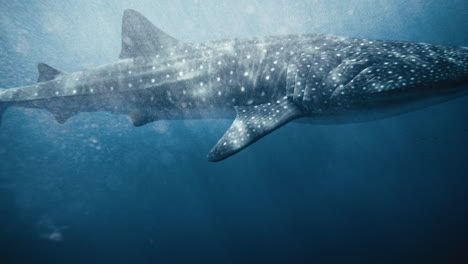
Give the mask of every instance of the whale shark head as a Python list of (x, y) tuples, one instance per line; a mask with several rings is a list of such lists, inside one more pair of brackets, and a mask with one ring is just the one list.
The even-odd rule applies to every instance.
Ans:
[(466, 95), (468, 86), (468, 48), (439, 46), (417, 43), (391, 42), (377, 42), (358, 55), (352, 55), (347, 59), (350, 63), (343, 63), (331, 71), (327, 78), (328, 82), (334, 89), (330, 97), (330, 104), (338, 109), (352, 110), (391, 109), (397, 111), (405, 112), (448, 100), (458, 96)]

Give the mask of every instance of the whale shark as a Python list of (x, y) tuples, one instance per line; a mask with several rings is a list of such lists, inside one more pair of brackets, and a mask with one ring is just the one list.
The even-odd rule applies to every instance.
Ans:
[(142, 126), (158, 120), (235, 118), (230, 127), (208, 154), (208, 161), (220, 161), (235, 154), (275, 130), (292, 121), (320, 124), (338, 124), (370, 121), (399, 115), (466, 95), (468, 83), (468, 49), (463, 47), (433, 45), (422, 43), (361, 39), (322, 35), (288, 35), (214, 41), (205, 43), (185, 43), (171, 36), (155, 26), (141, 14), (133, 10), (124, 10), (122, 26), (122, 47), (119, 60), (115, 63), (79, 72), (65, 73), (43, 63), (38, 64), (39, 78), (35, 85), (0, 90), (0, 116), (9, 107), (41, 108), (50, 111), (59, 123), (64, 123), (71, 117), (81, 112), (105, 111), (129, 116), (134, 126)]

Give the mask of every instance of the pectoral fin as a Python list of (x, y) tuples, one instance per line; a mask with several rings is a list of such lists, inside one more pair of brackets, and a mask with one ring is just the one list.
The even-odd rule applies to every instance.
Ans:
[(223, 160), (240, 151), (271, 132), (292, 120), (304, 116), (302, 110), (293, 103), (287, 100), (276, 101), (278, 102), (252, 106), (236, 106), (237, 117), (231, 126), (223, 136), (208, 154), (208, 160), (214, 162)]

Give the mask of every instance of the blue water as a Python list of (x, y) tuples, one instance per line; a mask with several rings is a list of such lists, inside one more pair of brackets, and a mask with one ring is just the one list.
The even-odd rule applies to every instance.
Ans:
[[(11, 108), (5, 113), (0, 134), (0, 263), (391, 263), (465, 263), (468, 259), (468, 97), (397, 117), (369, 123), (331, 126), (317, 126), (292, 123), (274, 132), (240, 153), (220, 163), (207, 163), (206, 154), (230, 125), (230, 120), (162, 121), (135, 129), (126, 117), (102, 113), (83, 113), (72, 118), (64, 125), (57, 124), (51, 114), (43, 110)], [(349, 37), (426, 42), (435, 44), (468, 46), (468, 2), (464, 0), (325, 0), (321, 1), (263, 0), (238, 0), (234, 1), (196, 0), (126, 1), (122, 0), (82, 1), (0, 1), (0, 87), (6, 88), (32, 84), (37, 80), (36, 62), (44, 62), (64, 71), (78, 71), (117, 61), (120, 48), (120, 29), (123, 10), (127, 8), (138, 10), (156, 25), (180, 40), (194, 42), (244, 37), (304, 33), (322, 33)]]

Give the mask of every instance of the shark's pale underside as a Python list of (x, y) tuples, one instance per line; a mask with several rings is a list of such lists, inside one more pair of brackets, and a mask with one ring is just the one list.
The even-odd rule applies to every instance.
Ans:
[(165, 119), (231, 118), (237, 115), (232, 125), (208, 154), (209, 161), (220, 161), (238, 152), (274, 130), (293, 120), (323, 124), (362, 122), (393, 116), (452, 99), (466, 94), (468, 79), (468, 48), (441, 46), (419, 43), (357, 39), (317, 35), (294, 35), (275, 37), (262, 37), (244, 40), (238, 39), (197, 44), (184, 43), (164, 33), (136, 11), (126, 10), (123, 17), (122, 34), (122, 51), (118, 62), (82, 72), (64, 73), (42, 63), (38, 65), (39, 75), (38, 83), (34, 85), (0, 90), (0, 115), (10, 106), (48, 109), (61, 124), (79, 112), (105, 111), (128, 115), (136, 127), (155, 121)]

